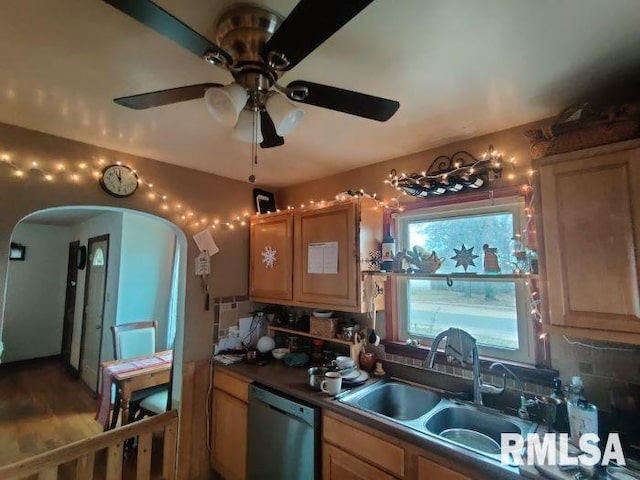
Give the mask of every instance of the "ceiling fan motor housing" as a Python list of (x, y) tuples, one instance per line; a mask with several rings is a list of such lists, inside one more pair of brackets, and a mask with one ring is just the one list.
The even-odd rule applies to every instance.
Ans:
[(262, 49), (283, 21), (283, 17), (274, 11), (254, 5), (241, 4), (234, 6), (222, 14), (216, 22), (215, 40), (218, 45), (231, 56), (232, 60), (230, 67), (236, 81), (241, 84), (250, 91), (268, 91), (281, 73), (267, 65), (261, 55)]

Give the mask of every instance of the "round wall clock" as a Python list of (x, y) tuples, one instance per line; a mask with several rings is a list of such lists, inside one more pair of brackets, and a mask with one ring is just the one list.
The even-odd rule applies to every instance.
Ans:
[(113, 196), (123, 198), (131, 195), (138, 189), (138, 177), (135, 171), (125, 165), (109, 165), (103, 169), (100, 179), (100, 184), (106, 192)]

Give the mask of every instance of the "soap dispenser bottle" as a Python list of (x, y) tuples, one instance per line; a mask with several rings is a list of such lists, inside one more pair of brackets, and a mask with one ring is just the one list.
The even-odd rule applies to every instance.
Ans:
[(567, 406), (571, 440), (577, 444), (581, 436), (588, 433), (598, 434), (598, 411), (596, 406), (587, 402), (585, 397), (582, 379), (578, 376), (572, 377), (572, 383), (569, 389), (569, 399)]
[(551, 427), (556, 431), (561, 432), (568, 432), (569, 427), (566, 398), (563, 391), (561, 378), (555, 377), (552, 382), (552, 389), (550, 396), (556, 403), (556, 408), (555, 417)]

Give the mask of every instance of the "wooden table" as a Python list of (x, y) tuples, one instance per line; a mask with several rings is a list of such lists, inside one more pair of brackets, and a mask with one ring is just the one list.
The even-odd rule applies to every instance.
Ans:
[[(163, 364), (154, 365), (113, 373), (111, 377), (112, 383), (116, 385), (116, 398), (114, 403), (112, 416), (109, 428), (115, 428), (120, 408), (122, 409), (122, 417), (121, 425), (126, 425), (129, 420), (129, 415), (130, 403), (133, 392), (160, 385), (169, 384), (171, 375), (172, 362), (162, 363)], [(124, 365), (133, 362), (137, 362), (172, 354), (171, 350), (158, 352), (153, 355), (145, 357), (139, 357), (131, 359), (110, 361), (101, 363), (101, 368), (104, 368), (115, 365)]]

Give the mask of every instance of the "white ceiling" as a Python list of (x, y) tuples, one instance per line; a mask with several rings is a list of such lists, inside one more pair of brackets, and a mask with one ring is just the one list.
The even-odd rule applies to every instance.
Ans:
[(90, 208), (61, 207), (59, 208), (52, 208), (34, 213), (24, 218), (21, 223), (48, 225), (70, 226), (84, 222), (97, 215), (104, 213), (109, 210)]
[[(303, 124), (286, 138), (286, 146), (259, 151), (258, 182), (275, 186), (293, 184), (554, 115), (578, 98), (628, 74), (640, 61), (640, 3), (636, 0), (377, 0), (285, 76), (283, 84), (299, 78), (398, 100), (402, 107), (389, 122), (379, 123), (307, 105)], [(204, 82), (230, 83), (232, 77), (99, 0), (1, 0), (0, 9), (0, 121), (245, 181), (250, 172), (250, 146), (233, 139), (230, 129), (215, 123), (199, 100), (142, 111), (130, 110), (111, 103), (115, 97)], [(159, 4), (199, 32), (212, 39), (214, 19), (233, 0), (158, 0)], [(295, 0), (263, 0), (257, 2), (287, 15), (295, 5)]]

